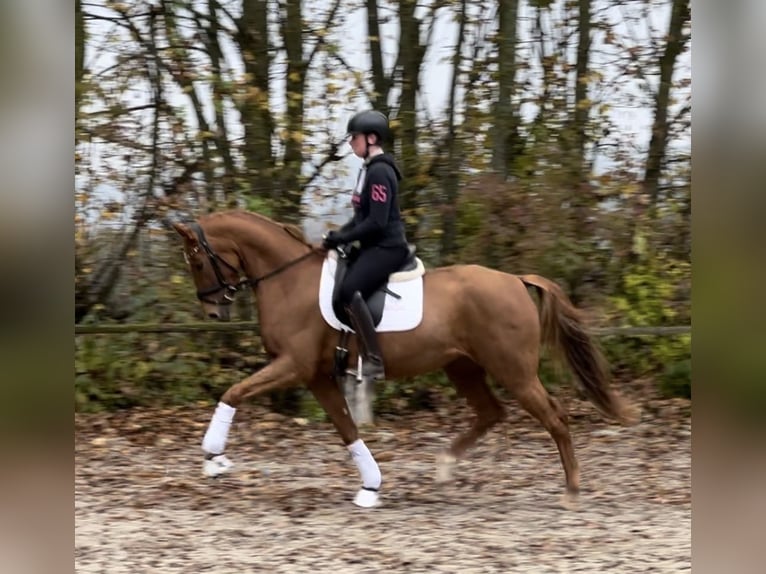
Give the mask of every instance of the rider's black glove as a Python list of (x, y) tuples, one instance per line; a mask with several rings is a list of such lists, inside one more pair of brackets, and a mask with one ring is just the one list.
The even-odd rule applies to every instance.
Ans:
[(326, 249), (333, 249), (344, 242), (340, 233), (334, 230), (330, 230), (324, 238), (322, 245)]

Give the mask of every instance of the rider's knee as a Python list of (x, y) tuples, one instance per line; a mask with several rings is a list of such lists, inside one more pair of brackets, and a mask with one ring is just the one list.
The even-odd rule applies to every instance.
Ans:
[(355, 294), (359, 292), (356, 286), (342, 285), (339, 291), (338, 296), (341, 303), (344, 307), (350, 306)]

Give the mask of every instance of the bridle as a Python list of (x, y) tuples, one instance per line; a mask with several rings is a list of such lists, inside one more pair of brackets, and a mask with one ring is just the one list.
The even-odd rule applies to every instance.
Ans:
[[(201, 226), (195, 222), (188, 225), (198, 237), (198, 245), (193, 248), (189, 255), (195, 255), (202, 248), (207, 256), (215, 273), (219, 285), (206, 289), (197, 291), (196, 296), (200, 301), (216, 305), (231, 305), (234, 301), (234, 295), (243, 287), (248, 285), (255, 289), (259, 283), (279, 274), (314, 254), (314, 249), (298, 257), (259, 277), (246, 277), (233, 284), (227, 281), (221, 269), (221, 264), (230, 270), (239, 275), (241, 271), (229, 263), (214, 251), (207, 241)], [(223, 298), (219, 301), (209, 299), (209, 296), (224, 290)], [(184, 254), (188, 263), (188, 254)]]

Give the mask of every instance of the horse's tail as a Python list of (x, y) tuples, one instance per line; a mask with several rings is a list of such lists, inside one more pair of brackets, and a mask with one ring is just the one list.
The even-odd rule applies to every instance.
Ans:
[(591, 335), (586, 330), (581, 312), (570, 301), (559, 285), (552, 281), (537, 275), (524, 275), (519, 277), (525, 285), (535, 287), (540, 298), (541, 341), (562, 356), (574, 371), (587, 397), (602, 414), (608, 418), (614, 419), (624, 425), (631, 425), (637, 423), (640, 416), (639, 410), (629, 403), (612, 388), (609, 381), (608, 368), (606, 361)]

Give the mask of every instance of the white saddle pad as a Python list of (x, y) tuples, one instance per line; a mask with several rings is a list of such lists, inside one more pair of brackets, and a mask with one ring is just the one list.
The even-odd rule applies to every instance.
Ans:
[[(413, 329), (419, 325), (422, 320), (423, 312), (423, 277), (420, 275), (414, 278), (409, 278), (388, 283), (388, 289), (402, 298), (398, 299), (387, 293), (385, 299), (383, 312), (381, 320), (376, 328), (377, 332), (407, 331)], [(322, 316), (327, 323), (335, 329), (353, 332), (351, 327), (341, 323), (336, 316), (332, 306), (332, 301), (337, 263), (335, 256), (335, 252), (331, 251), (325, 259), (323, 264), (320, 282), (319, 297), (319, 304)], [(397, 274), (398, 278), (404, 278), (407, 274)]]

